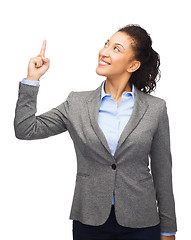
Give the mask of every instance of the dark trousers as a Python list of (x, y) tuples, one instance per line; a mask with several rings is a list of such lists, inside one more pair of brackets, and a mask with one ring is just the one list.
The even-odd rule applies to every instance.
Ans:
[(98, 226), (94, 226), (83, 224), (79, 221), (73, 220), (73, 240), (160, 240), (160, 224), (159, 224), (155, 226), (142, 228), (131, 228), (122, 226), (117, 223), (115, 216), (114, 205), (112, 205), (111, 212), (108, 219), (107, 220), (103, 225)]

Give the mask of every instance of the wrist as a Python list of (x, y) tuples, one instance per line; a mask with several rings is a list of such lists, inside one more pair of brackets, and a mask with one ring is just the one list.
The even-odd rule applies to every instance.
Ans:
[(35, 77), (28, 75), (27, 74), (26, 80), (39, 81), (41, 79), (36, 77)]

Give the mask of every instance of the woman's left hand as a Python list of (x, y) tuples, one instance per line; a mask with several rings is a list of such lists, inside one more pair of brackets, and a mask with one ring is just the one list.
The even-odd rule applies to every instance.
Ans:
[(170, 236), (166, 236), (162, 235), (161, 236), (160, 240), (175, 240), (175, 235)]

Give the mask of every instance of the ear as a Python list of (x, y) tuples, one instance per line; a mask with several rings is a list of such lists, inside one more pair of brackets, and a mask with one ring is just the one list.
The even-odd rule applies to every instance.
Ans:
[(136, 60), (134, 60), (130, 65), (127, 70), (127, 71), (133, 73), (131, 72), (135, 72), (141, 65), (141, 62)]

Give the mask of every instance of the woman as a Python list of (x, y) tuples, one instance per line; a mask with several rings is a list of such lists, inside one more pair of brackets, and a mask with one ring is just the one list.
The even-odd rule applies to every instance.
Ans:
[(172, 187), (172, 163), (170, 147), (169, 125), (166, 104), (164, 100), (153, 96), (149, 94), (155, 89), (157, 80), (160, 76), (159, 68), (160, 62), (158, 53), (152, 49), (152, 40), (146, 31), (138, 25), (128, 25), (116, 32), (106, 42), (104, 47), (100, 50), (96, 72), (107, 79), (94, 91), (70, 92), (65, 102), (43, 114), (36, 116), (36, 101), (40, 77), (48, 70), (50, 61), (45, 55), (46, 41), (44, 41), (40, 54), (29, 61), (27, 78), (22, 80), (19, 87), (19, 97), (17, 103), (14, 122), (16, 138), (30, 140), (44, 138), (64, 132), (68, 130), (74, 143), (77, 159), (77, 168), (76, 183), (70, 216), (73, 221), (73, 240), (110, 239), (131, 240), (135, 239), (154, 240), (173, 240), (177, 231), (174, 199)]

